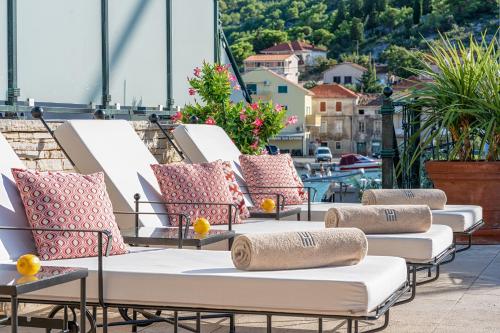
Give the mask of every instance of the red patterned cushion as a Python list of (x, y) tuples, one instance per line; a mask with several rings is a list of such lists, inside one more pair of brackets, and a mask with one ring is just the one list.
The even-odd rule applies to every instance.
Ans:
[[(114, 218), (112, 205), (107, 193), (103, 173), (84, 175), (73, 173), (49, 172), (40, 172), (18, 169), (11, 169), (22, 199), (27, 217), (31, 227), (36, 228), (92, 229), (110, 230), (113, 239), (110, 254), (123, 254), (128, 252)], [(97, 246), (98, 238), (97, 234), (78, 232), (56, 232), (34, 231), (33, 234), (38, 253), (42, 260), (49, 260), (88, 257), (98, 255)], [(107, 238), (104, 236), (104, 246)]]
[[(239, 157), (243, 175), (248, 186), (249, 192), (269, 193), (269, 195), (254, 194), (250, 194), (255, 206), (260, 207), (261, 202), (265, 199), (270, 197), (276, 199), (271, 195), (277, 193), (284, 196), (286, 205), (301, 204), (303, 201), (299, 195), (296, 183), (289, 165), (290, 156), (287, 154), (280, 154), (278, 155), (242, 155)], [(274, 187), (292, 187), (290, 188), (274, 188), (266, 189), (258, 187)]]
[(290, 155), (286, 154), (282, 154), (288, 156), (288, 164), (293, 176), (294, 181), (296, 185), (298, 188), (298, 192), (302, 202), (307, 202), (308, 200), (308, 193), (306, 189), (304, 189), (304, 185), (299, 175), (298, 174), (293, 162), (293, 160)]
[(250, 217), (250, 213), (245, 203), (245, 200), (241, 190), (238, 184), (233, 170), (231, 166), (231, 162), (223, 161), (222, 163), (225, 176), (226, 180), (228, 183), (231, 194), (233, 199), (233, 203), (236, 204), (239, 210), (239, 217), (243, 220)]
[[(222, 203), (233, 204), (233, 199), (223, 170), (222, 161), (217, 161), (212, 163), (190, 164), (179, 163), (160, 165), (156, 164), (151, 166), (159, 183), (164, 202), (186, 202), (186, 204), (166, 204), (167, 212), (171, 214), (187, 214), (193, 222), (197, 217), (204, 217), (212, 224), (228, 224), (229, 207), (224, 205), (211, 205), (202, 203)], [(178, 217), (173, 216), (169, 218), (171, 225), (176, 226), (179, 224)], [(234, 223), (240, 223), (239, 214), (236, 214)]]

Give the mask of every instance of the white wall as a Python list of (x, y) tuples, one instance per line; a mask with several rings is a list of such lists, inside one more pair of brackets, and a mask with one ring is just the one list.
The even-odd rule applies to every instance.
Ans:
[(345, 76), (352, 76), (352, 84), (356, 84), (361, 78), (363, 71), (359, 69), (348, 64), (339, 64), (324, 72), (323, 79), (324, 83), (332, 83), (334, 82), (333, 78), (336, 76), (341, 76), (341, 84), (345, 84), (344, 80)]

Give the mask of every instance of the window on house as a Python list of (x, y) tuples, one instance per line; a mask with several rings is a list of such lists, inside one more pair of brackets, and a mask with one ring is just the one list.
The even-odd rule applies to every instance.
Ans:
[(278, 93), (288, 93), (288, 86), (284, 85), (279, 85), (278, 88)]
[(256, 67), (261, 67), (261, 63), (260, 62), (256, 62), (255, 66), (256, 64)]
[(334, 132), (337, 133), (342, 133), (343, 131), (343, 121), (341, 120), (336, 120), (334, 123)]
[(326, 112), (326, 102), (320, 102), (320, 112)]
[(382, 126), (382, 122), (379, 120), (378, 120), (374, 122), (374, 133), (375, 135), (379, 135), (381, 134)]
[(358, 129), (360, 133), (364, 133), (365, 131), (365, 123), (364, 121), (360, 121), (358, 124)]
[(358, 111), (359, 115), (364, 115), (365, 114), (365, 110), (363, 109), (359, 109)]
[(246, 85), (247, 89), (250, 94), (257, 94), (257, 84), (249, 83), (247, 84)]
[(321, 133), (327, 133), (327, 121), (321, 121), (320, 132)]
[(344, 79), (344, 84), (352, 84), (352, 76), (345, 76)]
[(341, 83), (341, 77), (339, 76), (334, 76), (333, 78), (333, 82), (339, 84)]
[(336, 110), (337, 112), (341, 112), (342, 110), (342, 102), (336, 102)]
[(310, 115), (311, 113), (311, 107), (310, 106), (306, 106), (306, 115)]
[(342, 148), (341, 142), (339, 141), (335, 141), (335, 149), (337, 150), (341, 150)]

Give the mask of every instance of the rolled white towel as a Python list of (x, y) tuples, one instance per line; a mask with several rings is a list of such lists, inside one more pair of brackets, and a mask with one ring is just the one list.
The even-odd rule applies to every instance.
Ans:
[(428, 205), (432, 209), (444, 209), (447, 199), (445, 192), (439, 189), (371, 189), (363, 191), (362, 202), (363, 205)]
[(340, 228), (318, 231), (289, 232), (277, 233), (250, 234), (238, 236), (234, 241), (231, 252), (232, 259), (236, 268), (242, 270), (272, 270), (299, 269), (329, 266), (342, 266), (358, 264), (366, 255), (368, 246), (366, 236), (361, 230), (353, 228)]
[(369, 234), (406, 233), (412, 233), (425, 232), (429, 230), (432, 224), (432, 215), (429, 207), (425, 205), (376, 205), (371, 206), (349, 206), (330, 208), (325, 217), (325, 226), (328, 228), (346, 228), (348, 227), (361, 229), (364, 233)]

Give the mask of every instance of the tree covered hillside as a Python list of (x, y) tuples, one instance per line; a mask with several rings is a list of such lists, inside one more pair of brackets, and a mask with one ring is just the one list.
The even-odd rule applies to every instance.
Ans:
[(433, 39), (441, 32), (446, 33), (453, 38), (464, 38), (471, 32), (477, 34), (486, 29), (493, 35), (498, 28), (500, 0), (220, 0), (223, 26), (237, 60), (240, 62), (249, 55), (280, 42), (295, 40), (306, 40), (313, 44), (327, 47), (331, 58), (338, 59), (343, 54), (370, 54), (375, 58), (379, 58), (384, 50), (393, 45), (392, 49), (385, 52), (384, 57), (395, 56), (398, 52), (403, 55), (405, 50), (423, 49), (427, 46), (422, 38)]

